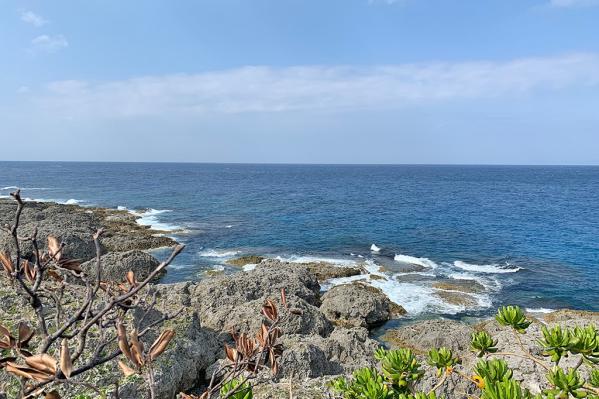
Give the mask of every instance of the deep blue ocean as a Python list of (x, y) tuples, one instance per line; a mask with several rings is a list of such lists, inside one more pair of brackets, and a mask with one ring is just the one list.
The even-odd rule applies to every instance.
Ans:
[[(127, 209), (140, 215), (140, 222), (165, 230), (188, 246), (164, 278), (168, 282), (206, 278), (208, 271), (237, 272), (225, 264), (227, 259), (244, 254), (260, 254), (300, 261), (324, 259), (343, 265), (364, 265), (378, 279), (368, 279), (414, 315), (438, 314), (475, 316), (488, 313), (498, 305), (512, 303), (540, 311), (565, 307), (599, 311), (599, 167), (441, 166), (263, 165), (120, 163), (0, 162), (0, 196), (5, 196), (16, 186), (22, 187), (23, 196), (39, 200)], [(436, 281), (477, 281), (485, 290), (470, 297), (467, 305), (448, 303), (433, 286)], [(380, 248), (378, 252), (371, 250), (373, 244)]]

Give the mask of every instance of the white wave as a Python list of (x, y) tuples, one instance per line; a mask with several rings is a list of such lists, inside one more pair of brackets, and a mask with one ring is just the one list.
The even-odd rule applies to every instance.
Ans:
[(170, 210), (159, 210), (151, 208), (144, 211), (129, 211), (134, 215), (138, 217), (137, 221), (138, 225), (147, 226), (155, 230), (164, 231), (170, 231), (170, 232), (182, 230), (181, 226), (176, 225), (160, 221), (158, 216), (166, 213), (173, 212)]
[(117, 206), (117, 210), (122, 211), (127, 211), (128, 209), (127, 207), (123, 206)]
[(419, 265), (428, 268), (437, 268), (438, 264), (431, 260), (427, 258), (423, 257), (415, 257), (407, 255), (400, 254), (396, 254), (394, 258), (395, 261), (402, 263)]
[(372, 252), (376, 252), (376, 253), (380, 252), (381, 248), (377, 246), (377, 245), (373, 243), (370, 248), (370, 249)]
[(315, 256), (308, 256), (293, 255), (289, 256), (277, 256), (276, 259), (282, 262), (299, 263), (316, 263), (321, 262), (328, 263), (340, 266), (355, 266), (358, 264), (355, 260), (340, 258), (321, 257)]
[(543, 308), (525, 308), (526, 312), (531, 313), (541, 313), (546, 314), (551, 313), (555, 311), (555, 309)]
[(506, 268), (498, 264), (491, 264), (483, 265), (471, 264), (458, 260), (452, 263), (457, 268), (464, 270), (477, 273), (488, 273), (493, 274), (510, 273), (514, 273), (520, 271), (521, 269), (520, 267), (510, 268)]
[(83, 202), (83, 201), (75, 199), (70, 199), (66, 201), (65, 200), (64, 204), (71, 205), (75, 205), (80, 203)]
[(226, 258), (235, 256), (241, 253), (239, 252), (241, 251), (233, 250), (225, 250), (209, 249), (208, 249), (198, 252), (199, 257), (216, 258)]
[(225, 228), (229, 229), (233, 227), (233, 225), (226, 225)]
[(243, 271), (251, 271), (255, 269), (257, 265), (258, 264), (247, 264), (243, 266), (242, 267)]

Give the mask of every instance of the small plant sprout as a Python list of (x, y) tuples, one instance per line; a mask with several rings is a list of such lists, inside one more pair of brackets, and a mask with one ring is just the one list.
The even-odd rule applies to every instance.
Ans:
[(580, 354), (587, 362), (594, 364), (599, 364), (599, 333), (594, 325), (589, 325), (584, 327), (578, 327), (578, 326), (571, 330), (571, 337), (568, 348), (569, 351), (574, 354)]
[(221, 397), (227, 397), (231, 399), (253, 399), (253, 391), (251, 386), (248, 382), (244, 382), (240, 379), (232, 379), (224, 384), (220, 390)]
[(432, 349), (428, 352), (428, 356), (427, 360), (428, 364), (436, 368), (437, 368), (437, 374), (440, 378), (444, 372), (448, 374), (452, 372), (454, 366), (460, 362), (459, 358), (453, 356), (453, 354), (451, 350), (445, 347), (437, 349)]
[(562, 329), (561, 326), (556, 326), (550, 329), (543, 325), (542, 330), (543, 338), (539, 342), (544, 349), (543, 354), (545, 356), (550, 356), (552, 362), (558, 364), (562, 357), (568, 355), (569, 347), (571, 343), (571, 332), (567, 329)]
[(518, 381), (506, 378), (500, 381), (496, 381), (484, 380), (484, 387), (482, 391), (481, 399), (532, 399), (533, 395), (527, 390), (523, 389)]
[(421, 378), (424, 373), (420, 368), (420, 364), (415, 355), (410, 349), (400, 348), (400, 349), (388, 351), (382, 361), (382, 367), (383, 373), (389, 381), (391, 381), (395, 389), (401, 392), (408, 392), (411, 383)]
[(497, 340), (492, 339), (491, 335), (484, 331), (479, 331), (481, 332), (476, 332), (471, 335), (471, 349), (475, 352), (477, 352), (477, 356), (480, 357), (484, 356), (485, 354), (494, 353), (499, 349), (496, 348)]
[(475, 373), (475, 377), (478, 376), (478, 379), (474, 378), (477, 382), (484, 381), (489, 381), (496, 382), (501, 381), (506, 378), (508, 379), (512, 378), (513, 372), (508, 366), (507, 362), (501, 359), (482, 360), (481, 358), (477, 363), (474, 369)]
[(589, 394), (582, 389), (584, 385), (584, 380), (577, 371), (572, 368), (566, 373), (562, 368), (556, 366), (548, 373), (547, 378), (550, 383), (555, 387), (544, 392), (544, 393), (550, 397), (561, 398), (567, 398), (571, 395), (576, 398), (584, 398)]
[(498, 323), (503, 326), (508, 326), (512, 327), (515, 331), (521, 334), (525, 333), (527, 328), (532, 324), (532, 321), (528, 320), (519, 306), (504, 306), (499, 308), (497, 313), (495, 317)]

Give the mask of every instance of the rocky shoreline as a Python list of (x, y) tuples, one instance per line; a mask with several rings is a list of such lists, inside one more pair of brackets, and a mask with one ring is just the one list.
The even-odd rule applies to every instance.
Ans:
[[(250, 270), (228, 275), (219, 275), (197, 282), (152, 285), (151, 290), (156, 291), (159, 304), (154, 318), (180, 312), (166, 324), (177, 332), (175, 338), (156, 366), (158, 398), (173, 399), (178, 392), (192, 390), (203, 385), (215, 366), (224, 358), (223, 344), (230, 341), (230, 331), (254, 333), (262, 322), (260, 310), (265, 300), (279, 298), (281, 290), (285, 289), (289, 308), (280, 308), (286, 322), (281, 325), (283, 352), (280, 371), (275, 379), (265, 377), (259, 380), (254, 392), (256, 398), (289, 398), (289, 391), (297, 398), (322, 398), (328, 395), (328, 382), (337, 376), (351, 374), (355, 369), (376, 365), (372, 354), (382, 343), (371, 337), (370, 330), (392, 319), (403, 317), (406, 312), (401, 306), (390, 301), (382, 291), (359, 282), (340, 285), (323, 292), (320, 284), (331, 278), (361, 274), (360, 268), (343, 268), (324, 263), (300, 264), (255, 257), (249, 259), (238, 259), (233, 263), (240, 267), (248, 263), (257, 264)], [(25, 235), (38, 226), (40, 240), (51, 234), (65, 241), (67, 256), (87, 261), (94, 256), (91, 234), (100, 227), (107, 231), (102, 241), (104, 279), (120, 281), (129, 269), (142, 278), (159, 262), (145, 251), (155, 248), (176, 245), (175, 241), (136, 223), (136, 216), (124, 211), (44, 203), (28, 203), (23, 213), (22, 231)], [(461, 358), (465, 367), (477, 360), (469, 349), (470, 333), (485, 329), (499, 340), (498, 347), (502, 350), (515, 346), (512, 337), (492, 319), (470, 324), (441, 319), (419, 321), (388, 331), (382, 339), (389, 348), (410, 347), (421, 357), (432, 347), (448, 346)], [(566, 310), (538, 316), (522, 343), (528, 348), (535, 348), (541, 325), (577, 325), (599, 322), (599, 313)], [(543, 388), (544, 372), (534, 364), (518, 358), (507, 358), (508, 363), (525, 386), (535, 392)], [(15, 317), (19, 310), (27, 307), (1, 276), (0, 281), (0, 320), (5, 321)], [(443, 394), (448, 398), (463, 397), (474, 390), (474, 384), (457, 379), (445, 385)], [(121, 399), (147, 398), (147, 394), (138, 380), (123, 380)], [(11, 223), (14, 211), (14, 202), (0, 199), (0, 224)], [(107, 381), (122, 378), (116, 367), (112, 367), (91, 378)], [(419, 388), (426, 390), (434, 384), (434, 368), (425, 367), (427, 373)], [(0, 250), (11, 250), (11, 244), (6, 234), (0, 233)], [(87, 271), (92, 271), (96, 263), (88, 262), (81, 266)]]

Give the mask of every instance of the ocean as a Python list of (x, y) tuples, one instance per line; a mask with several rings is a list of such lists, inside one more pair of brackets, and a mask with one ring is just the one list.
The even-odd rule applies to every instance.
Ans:
[[(35, 200), (126, 209), (141, 216), (139, 222), (164, 230), (188, 247), (169, 269), (164, 282), (206, 279), (211, 272), (236, 273), (239, 269), (226, 265), (227, 259), (246, 254), (256, 254), (297, 261), (329, 261), (343, 266), (360, 264), (371, 273), (362, 278), (381, 289), (394, 301), (405, 307), (412, 317), (477, 317), (489, 314), (501, 304), (516, 304), (538, 312), (561, 308), (573, 308), (599, 311), (599, 167), (549, 166), (269, 165), (222, 164), (13, 162), (0, 162), (0, 196), (6, 196), (18, 185), (24, 196)], [(472, 292), (468, 296), (450, 290), (453, 283)], [(439, 290), (439, 283), (448, 284), (450, 291)], [(328, 283), (324, 287), (348, 281), (342, 279)]]

